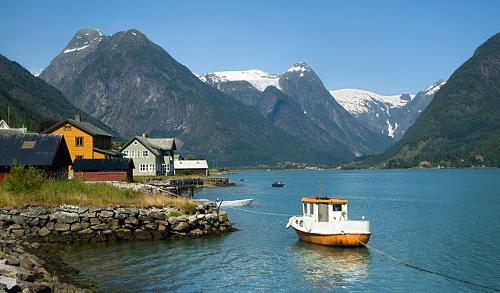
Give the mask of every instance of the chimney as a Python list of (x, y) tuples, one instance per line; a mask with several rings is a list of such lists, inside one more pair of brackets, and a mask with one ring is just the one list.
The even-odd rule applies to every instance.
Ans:
[(142, 133), (142, 137), (147, 137), (145, 133)]
[(81, 122), (81, 115), (75, 115), (75, 121), (80, 122)]

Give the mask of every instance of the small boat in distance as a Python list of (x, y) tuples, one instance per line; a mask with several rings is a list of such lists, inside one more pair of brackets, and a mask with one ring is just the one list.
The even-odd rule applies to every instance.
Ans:
[(219, 207), (235, 207), (248, 206), (253, 203), (254, 200), (252, 199), (246, 199), (238, 200), (226, 201), (217, 199), (216, 202), (217, 203)]
[(317, 244), (333, 246), (354, 247), (368, 243), (371, 234), (369, 225), (369, 221), (364, 220), (364, 216), (361, 220), (352, 220), (348, 219), (347, 200), (337, 198), (319, 197), (302, 197), (303, 211), (303, 216), (294, 216), (290, 218), (286, 227), (292, 227), (296, 232), (300, 240)]
[(240, 178), (241, 183), (242, 182), (245, 182), (246, 180), (246, 178)]
[(272, 187), (284, 187), (285, 185), (286, 184), (282, 181), (276, 181), (272, 183)]

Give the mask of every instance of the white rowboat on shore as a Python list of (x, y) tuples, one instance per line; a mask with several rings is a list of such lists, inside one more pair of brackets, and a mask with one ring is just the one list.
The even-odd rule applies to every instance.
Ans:
[(247, 206), (253, 203), (254, 200), (252, 199), (240, 199), (242, 200), (238, 200), (224, 201), (226, 200), (219, 201), (218, 199), (217, 204), (219, 205), (220, 203), (220, 207), (236, 207)]

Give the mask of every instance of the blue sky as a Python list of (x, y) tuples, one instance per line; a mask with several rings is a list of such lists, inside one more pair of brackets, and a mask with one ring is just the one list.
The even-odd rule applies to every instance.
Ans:
[(77, 30), (84, 27), (97, 27), (106, 35), (131, 28), (138, 29), (193, 71), (200, 73), (221, 70), (261, 69), (277, 73), (284, 71), (297, 61), (306, 61), (322, 79), (328, 89), (351, 87), (367, 89), (384, 94), (413, 93), (439, 79), (446, 78), (473, 53), (474, 49), (500, 30), (500, 1), (269, 1), (50, 1), (38, 1), (2, 0), (0, 4), (2, 15), (0, 19), (0, 53), (18, 62), (33, 72), (39, 71), (47, 66), (50, 61), (69, 41)]

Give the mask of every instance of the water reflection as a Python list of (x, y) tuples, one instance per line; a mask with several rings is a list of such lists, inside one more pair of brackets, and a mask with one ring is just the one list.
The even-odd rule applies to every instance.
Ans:
[(315, 288), (319, 289), (336, 288), (345, 288), (351, 285), (365, 282), (368, 276), (368, 269), (370, 257), (369, 251), (366, 247), (350, 248), (342, 248), (317, 245), (301, 241), (297, 241), (291, 248), (296, 264), (298, 271), (302, 273), (304, 282), (306, 281)]

